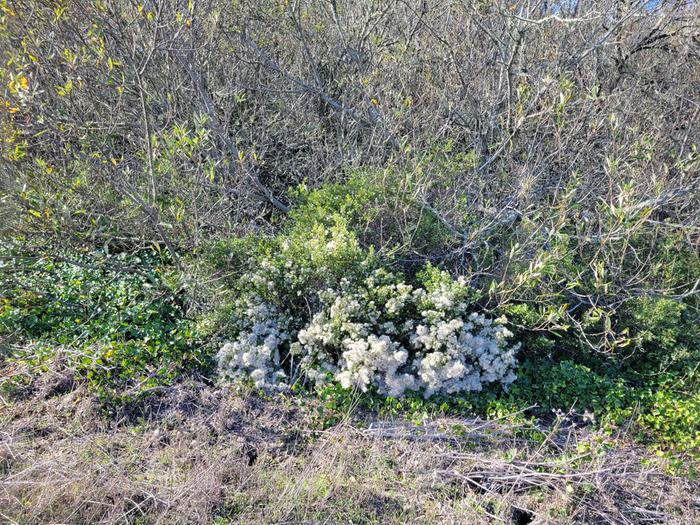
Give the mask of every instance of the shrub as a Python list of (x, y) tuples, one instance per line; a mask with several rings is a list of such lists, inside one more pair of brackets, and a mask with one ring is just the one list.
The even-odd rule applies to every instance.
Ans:
[(214, 247), (215, 257), (212, 261), (219, 270), (231, 270), (235, 276), (229, 280), (231, 300), (225, 304), (219, 322), (224, 335), (230, 339), (219, 352), (218, 360), (221, 373), (230, 378), (252, 377), (259, 385), (272, 385), (286, 377), (281, 367), (291, 369), (293, 358), (289, 350), (292, 340), (320, 306), (321, 291), (338, 287), (343, 279), (363, 279), (379, 265), (373, 250), (363, 250), (348, 226), (348, 214), (319, 212), (302, 207), (299, 213), (314, 216), (319, 220), (307, 222), (300, 217), (299, 222), (291, 221), (284, 233), (272, 237), (247, 238), (225, 245), (219, 244)]
[(632, 350), (637, 354), (630, 361), (630, 368), (643, 373), (655, 373), (661, 370), (668, 370), (678, 373), (694, 369), (700, 357), (700, 329), (698, 325), (696, 309), (690, 303), (664, 298), (643, 297), (628, 302), (623, 309), (620, 316), (623, 324), (629, 327), (630, 335), (634, 343)]
[(662, 451), (671, 450), (693, 455), (696, 459), (700, 459), (700, 396), (697, 392), (690, 395), (679, 394), (671, 390), (659, 389), (646, 395), (643, 400), (643, 411), (637, 418), (637, 424), (654, 437), (655, 447)]
[(234, 287), (239, 295), (231, 308), (231, 341), (225, 343), (217, 356), (222, 376), (235, 379), (248, 376), (259, 386), (280, 386), (299, 379), (320, 387), (331, 379), (346, 388), (355, 387), (363, 391), (373, 388), (384, 395), (401, 396), (407, 391), (423, 391), (426, 398), (434, 394), (481, 390), (483, 383), (497, 382), (506, 385), (514, 381), (515, 355), (518, 346), (508, 347), (505, 340), (512, 334), (502, 325), (503, 320), (490, 320), (469, 308), (475, 293), (464, 279), (453, 280), (448, 274), (431, 267), (419, 274), (417, 287), (406, 283), (402, 276), (380, 267), (372, 250), (362, 250), (342, 215), (336, 214), (322, 222), (295, 224), (284, 234), (260, 243), (266, 246), (253, 261), (252, 268), (240, 276)]

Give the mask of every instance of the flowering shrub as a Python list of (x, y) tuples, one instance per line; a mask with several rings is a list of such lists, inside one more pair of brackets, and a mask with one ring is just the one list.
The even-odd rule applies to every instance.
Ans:
[(431, 271), (439, 277), (438, 283), (426, 283), (422, 286), (414, 287), (402, 281), (396, 276), (383, 270), (377, 270), (359, 286), (344, 280), (341, 292), (327, 290), (322, 294), (323, 308), (297, 336), (299, 345), (295, 350), (302, 355), (301, 364), (309, 379), (321, 384), (331, 376), (345, 388), (356, 387), (366, 392), (371, 385), (383, 394), (398, 397), (410, 390), (422, 390), (426, 398), (436, 393), (450, 393), (481, 390), (482, 384), (496, 382), (506, 385), (514, 381), (515, 355), (519, 345), (508, 347), (506, 340), (511, 334), (502, 324), (503, 320), (492, 321), (479, 314), (468, 312), (469, 286), (462, 280), (453, 281), (446, 273)]
[(232, 337), (221, 349), (217, 356), (221, 375), (231, 379), (251, 378), (257, 386), (266, 387), (287, 384), (290, 379), (286, 371), (296, 373), (299, 362), (293, 358), (292, 345), (299, 331), (308, 321), (312, 313), (320, 308), (320, 291), (336, 286), (348, 275), (358, 278), (372, 271), (376, 263), (373, 252), (362, 249), (341, 215), (333, 215), (324, 223), (318, 222), (309, 227), (294, 227), (284, 235), (256, 240), (258, 244), (252, 244), (250, 239), (235, 241), (231, 258), (235, 258), (238, 249), (248, 256), (235, 261), (246, 270), (230, 285), (236, 298), (227, 312), (225, 329)]
[(246, 326), (241, 329), (237, 338), (232, 342), (227, 342), (218, 353), (218, 365), (223, 375), (233, 379), (240, 379), (248, 376), (260, 387), (273, 385), (287, 377), (281, 366), (280, 347), (290, 339), (289, 330), (289, 318), (280, 314), (271, 306), (261, 301), (259, 297), (252, 297), (242, 300), (239, 306), (244, 309), (247, 320)]
[(410, 391), (422, 391), (426, 398), (432, 395), (481, 390), (485, 383), (510, 384), (515, 378), (515, 354), (519, 345), (508, 346), (507, 339), (512, 335), (503, 325), (504, 319), (493, 320), (469, 310), (473, 291), (464, 279), (455, 279), (431, 267), (420, 274), (418, 285), (407, 284), (400, 276), (377, 267), (373, 254), (360, 249), (355, 238), (340, 221), (330, 226), (321, 225), (302, 244), (293, 234), (258, 258), (253, 268), (241, 276), (237, 287), (242, 296), (234, 303), (232, 339), (219, 350), (218, 359), (222, 377), (234, 379), (249, 377), (259, 387), (283, 387), (298, 379), (317, 387), (333, 380), (345, 388), (374, 389), (384, 395), (399, 397)]

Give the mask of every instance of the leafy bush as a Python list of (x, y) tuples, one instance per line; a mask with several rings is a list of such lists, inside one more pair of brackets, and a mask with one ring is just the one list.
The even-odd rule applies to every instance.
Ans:
[[(230, 311), (230, 330), (233, 340), (224, 344), (218, 355), (220, 370), (229, 378), (251, 377), (258, 386), (271, 386), (300, 379), (319, 386), (332, 378), (346, 388), (353, 387), (366, 391), (371, 387), (384, 394), (399, 396), (408, 390), (421, 390), (427, 398), (438, 392), (449, 393), (480, 390), (483, 383), (497, 382), (507, 385), (514, 380), (516, 346), (507, 348), (506, 340), (510, 333), (499, 320), (495, 322), (475, 312), (471, 302), (476, 293), (464, 279), (454, 280), (447, 274), (429, 266), (418, 277), (417, 287), (406, 283), (402, 276), (380, 267), (380, 260), (371, 249), (363, 250), (349, 225), (358, 211), (347, 198), (320, 199), (312, 192), (293, 215), (285, 233), (257, 242), (257, 256), (249, 259), (248, 268), (233, 284), (236, 296)], [(250, 239), (234, 245), (250, 248)], [(229, 260), (242, 260), (234, 254)]]
[(633, 344), (633, 357), (628, 360), (630, 368), (641, 373), (654, 374), (662, 370), (672, 371), (680, 374), (684, 374), (694, 369), (700, 359), (700, 326), (697, 321), (697, 307), (690, 301), (684, 301), (661, 298), (644, 297), (630, 301), (620, 311), (621, 324), (628, 328)]
[(669, 389), (659, 389), (647, 394), (643, 399), (642, 411), (637, 418), (637, 423), (653, 437), (652, 445), (661, 451), (668, 451), (681, 452), (693, 455), (696, 459), (700, 459), (700, 394), (696, 393), (689, 395), (680, 394)]

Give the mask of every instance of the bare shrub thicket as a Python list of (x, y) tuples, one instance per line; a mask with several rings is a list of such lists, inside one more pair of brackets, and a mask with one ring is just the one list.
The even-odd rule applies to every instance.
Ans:
[[(568, 304), (589, 308), (647, 295), (685, 297), (698, 291), (692, 275), (674, 282), (659, 278), (662, 250), (697, 251), (700, 112), (700, 36), (698, 3), (598, 0), (567, 3), (397, 0), (381, 1), (247, 1), (45, 2), (36, 0), (3, 2), (0, 30), (2, 57), (2, 228), (39, 247), (56, 241), (129, 249), (157, 242), (175, 258), (211, 240), (252, 231), (273, 230), (292, 204), (287, 189), (306, 180), (311, 188), (361, 170), (398, 189), (384, 198), (382, 217), (404, 249), (405, 262), (438, 259), (454, 269), (486, 275), (499, 285), (491, 295), (498, 305), (525, 296), (523, 286), (549, 273), (554, 286), (540, 288), (530, 301), (567, 288)], [(428, 215), (443, 229), (439, 245), (416, 242), (413, 227)], [(588, 341), (594, 348), (614, 344), (610, 336)], [(582, 264), (570, 269), (562, 262), (567, 254)], [(385, 222), (371, 226), (380, 234)], [(381, 246), (383, 234), (371, 240)]]

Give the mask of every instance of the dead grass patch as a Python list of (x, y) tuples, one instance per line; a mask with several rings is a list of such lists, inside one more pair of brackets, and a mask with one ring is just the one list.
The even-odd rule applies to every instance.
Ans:
[(0, 419), (0, 518), (8, 523), (150, 523), (159, 524), (300, 523), (503, 523), (515, 525), (552, 523), (629, 524), (650, 523), (691, 524), (700, 522), (700, 491), (697, 482), (665, 473), (663, 463), (621, 436), (609, 436), (559, 420), (546, 428), (503, 420), (439, 418), (417, 425), (404, 421), (373, 421), (353, 417), (329, 431), (315, 430), (309, 400), (283, 396), (267, 399), (192, 381), (170, 388), (140, 406), (106, 418), (81, 386), (73, 382), (68, 389), (35, 388), (22, 399), (5, 400)]

